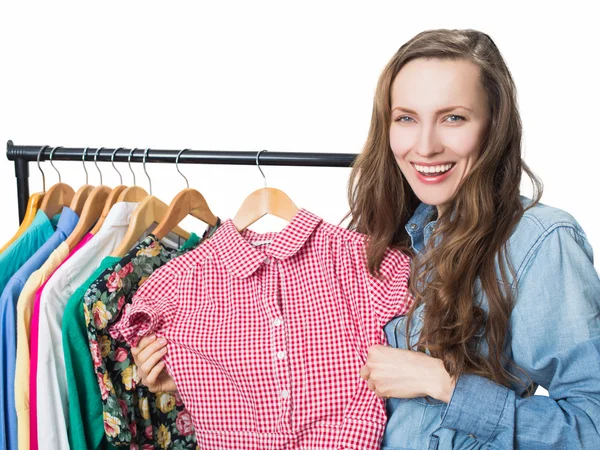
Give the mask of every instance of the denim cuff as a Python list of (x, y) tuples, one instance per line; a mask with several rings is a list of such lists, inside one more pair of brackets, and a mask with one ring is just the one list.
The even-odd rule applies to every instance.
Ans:
[(509, 396), (509, 389), (481, 376), (463, 374), (458, 379), (450, 402), (441, 412), (442, 416), (441, 427), (465, 432), (484, 444), (488, 442), (493, 436), (499, 422)]

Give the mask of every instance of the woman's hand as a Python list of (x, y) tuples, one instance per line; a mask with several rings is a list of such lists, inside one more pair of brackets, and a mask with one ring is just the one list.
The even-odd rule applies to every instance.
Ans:
[(373, 391), (379, 398), (411, 398), (428, 396), (447, 403), (450, 401), (455, 383), (446, 370), (441, 360), (427, 355), (423, 353), (379, 345), (369, 347), (367, 360), (360, 372), (361, 377), (367, 381), (369, 389)]
[(151, 335), (142, 338), (136, 347), (131, 348), (132, 355), (135, 363), (138, 368), (138, 373), (144, 385), (148, 387), (149, 391), (153, 393), (160, 392), (173, 392), (177, 390), (175, 383), (166, 370), (164, 361), (162, 361), (162, 357), (167, 353), (166, 342), (165, 338), (157, 339), (155, 335)]

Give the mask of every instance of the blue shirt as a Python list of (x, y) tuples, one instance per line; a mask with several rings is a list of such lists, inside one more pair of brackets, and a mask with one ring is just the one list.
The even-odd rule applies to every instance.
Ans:
[[(59, 246), (74, 229), (79, 219), (78, 215), (68, 207), (64, 207), (62, 211), (54, 232), (47, 239), (16, 272), (9, 280), (0, 297), (0, 449), (17, 450), (17, 421), (14, 397), (14, 384), (16, 357), (16, 304), (22, 290), (30, 275), (42, 266), (51, 253)], [(33, 248), (33, 243), (38, 242), (34, 239), (30, 239), (31, 247), (22, 245), (18, 247), (23, 251)], [(4, 265), (0, 265), (0, 270), (4, 270)], [(45, 215), (42, 211), (37, 212)]]
[[(593, 265), (592, 250), (581, 227), (570, 215), (561, 210), (538, 204), (524, 213), (509, 240), (507, 255), (515, 270), (515, 278), (509, 275), (515, 303), (509, 322), (511, 338), (507, 343), (505, 354), (527, 373), (534, 384), (548, 390), (549, 396), (524, 396), (525, 386), (515, 383), (510, 389), (478, 376), (466, 375), (460, 376), (449, 404), (429, 398), (387, 399), (386, 406), (389, 418), (381, 448), (387, 450), (426, 449), (430, 450), (465, 449), (600, 449), (600, 279)], [(406, 226), (416, 253), (422, 252), (435, 227), (434, 207), (422, 203)], [(387, 324), (384, 330), (391, 346), (406, 349), (405, 317), (397, 317)], [(423, 307), (414, 313), (411, 325), (411, 344), (416, 343), (422, 325)], [(475, 299), (487, 311), (487, 297), (480, 290)], [(528, 378), (512, 366), (506, 366), (510, 372), (526, 383)], [(522, 197), (523, 205), (531, 201)], [(482, 351), (487, 354), (485, 343)]]

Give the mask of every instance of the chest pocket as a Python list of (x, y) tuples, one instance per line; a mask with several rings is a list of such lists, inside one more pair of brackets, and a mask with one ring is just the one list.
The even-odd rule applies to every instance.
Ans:
[[(407, 349), (407, 331), (406, 326), (407, 316), (399, 316), (388, 322), (384, 328), (384, 330), (389, 345), (395, 348), (403, 349)], [(410, 345), (413, 349), (418, 340), (423, 324), (423, 304), (414, 312), (408, 332), (410, 333)]]

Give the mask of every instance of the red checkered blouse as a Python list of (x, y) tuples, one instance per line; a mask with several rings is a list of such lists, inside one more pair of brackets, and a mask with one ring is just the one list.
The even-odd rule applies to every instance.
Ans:
[(277, 233), (258, 234), (249, 230), (238, 232), (231, 220), (224, 222), (211, 239), (196, 249), (171, 261), (153, 274), (139, 290), (112, 332), (134, 346), (142, 336), (154, 333), (167, 339), (166, 365), (193, 420), (200, 449), (378, 449), (386, 421), (385, 402), (372, 393), (358, 373), (366, 360), (368, 346), (386, 343), (383, 327), (393, 317), (406, 313), (412, 300), (407, 292), (410, 258), (398, 250), (387, 250), (381, 268), (382, 279), (370, 276), (366, 266), (364, 235), (328, 223), (302, 208), (284, 229)]

